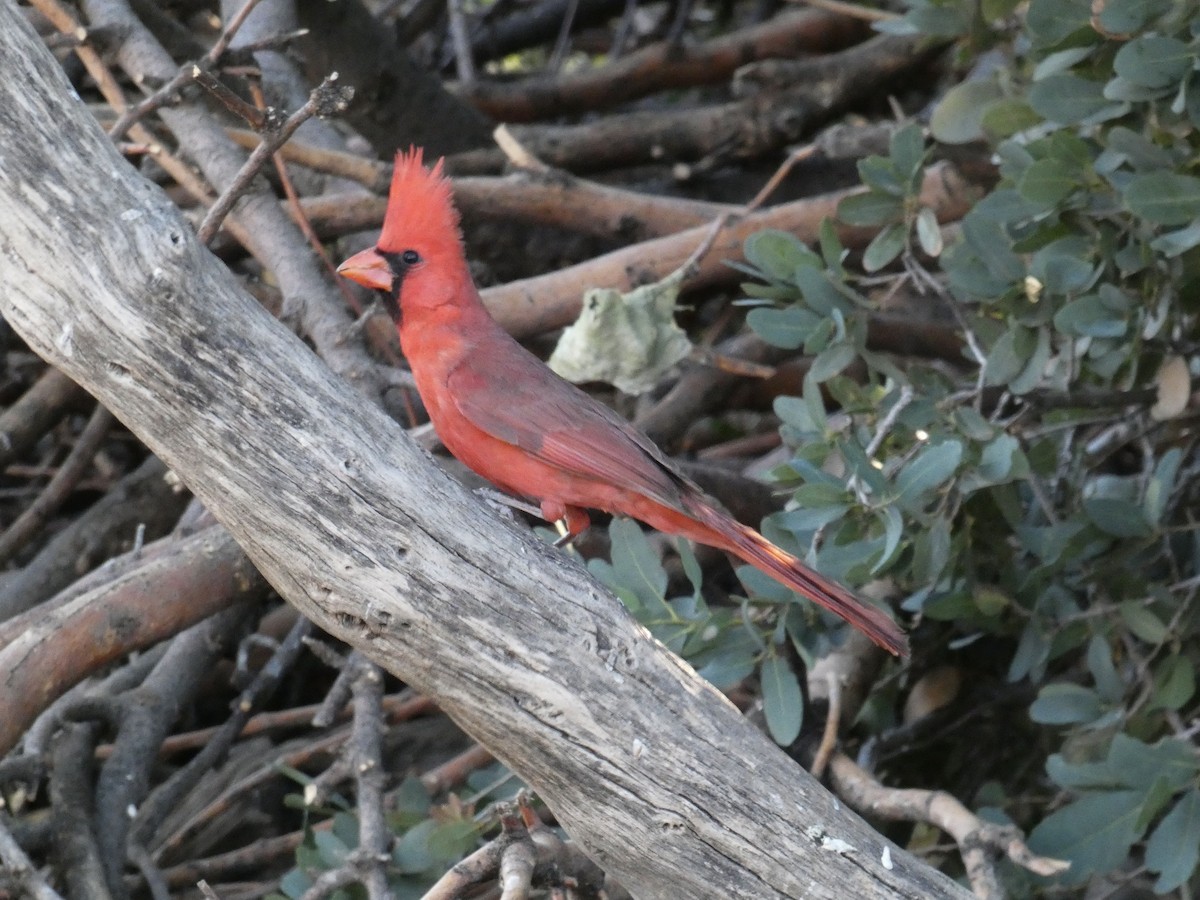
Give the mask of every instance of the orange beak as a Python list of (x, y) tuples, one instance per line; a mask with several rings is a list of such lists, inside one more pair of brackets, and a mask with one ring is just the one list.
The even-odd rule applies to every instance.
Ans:
[(370, 248), (354, 255), (339, 265), (336, 272), (368, 288), (387, 291), (391, 290), (394, 278), (393, 272), (384, 257), (374, 248)]

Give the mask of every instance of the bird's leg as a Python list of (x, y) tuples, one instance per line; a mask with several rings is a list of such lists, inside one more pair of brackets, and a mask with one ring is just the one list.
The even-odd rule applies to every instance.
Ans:
[(544, 500), (541, 503), (541, 514), (547, 521), (560, 522), (565, 526), (565, 531), (559, 539), (555, 541), (554, 546), (559, 547), (565, 546), (584, 533), (590, 526), (590, 519), (586, 511), (578, 507), (569, 506), (558, 501)]

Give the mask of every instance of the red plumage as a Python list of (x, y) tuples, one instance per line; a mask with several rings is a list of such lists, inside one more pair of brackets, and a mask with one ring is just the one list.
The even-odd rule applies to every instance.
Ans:
[(389, 293), (390, 309), (422, 400), (443, 443), (460, 461), (504, 491), (538, 501), (547, 520), (564, 519), (571, 535), (588, 527), (587, 508), (634, 517), (658, 529), (726, 550), (851, 623), (893, 654), (907, 654), (907, 638), (889, 617), (740, 523), (689, 479), (646, 437), (610, 409), (558, 376), (501, 328), (485, 309), (467, 267), (449, 182), (442, 175), (442, 161), (427, 171), (419, 149), (397, 155), (386, 218), (378, 244), (344, 262), (338, 272), (363, 284)]

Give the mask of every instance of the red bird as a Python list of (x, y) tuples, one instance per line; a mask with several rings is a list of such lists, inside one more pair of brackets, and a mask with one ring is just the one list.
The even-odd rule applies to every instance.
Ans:
[(460, 461), (505, 492), (537, 500), (547, 521), (565, 520), (568, 536), (578, 535), (589, 526), (588, 508), (630, 516), (660, 530), (722, 549), (756, 567), (793, 590), (841, 616), (893, 654), (907, 654), (907, 641), (901, 629), (887, 616), (739, 522), (684, 474), (647, 438), (617, 414), (559, 376), (512, 338), (488, 313), (469, 274), (449, 182), (443, 177), (441, 159), (430, 172), (423, 166), (421, 149), (397, 155), (385, 221), (378, 244), (344, 261), (337, 271), (358, 283), (382, 292), (423, 402), (443, 443)]

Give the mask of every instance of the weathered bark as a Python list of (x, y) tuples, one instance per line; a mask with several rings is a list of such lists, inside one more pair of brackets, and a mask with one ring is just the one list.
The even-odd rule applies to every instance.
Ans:
[(273, 585), (308, 616), (428, 695), (538, 791), (575, 838), (638, 897), (962, 897), (961, 889), (890, 843), (846, 810), (739, 715), (726, 700), (659, 645), (575, 563), (499, 520), (438, 469), (381, 413), (350, 390), (296, 338), (241, 292), (232, 276), (192, 238), (185, 221), (160, 191), (126, 165), (97, 129), (10, 0), (1, 0), (0, 28), (0, 311), (33, 348), (94, 394), (176, 471), (236, 538)]

